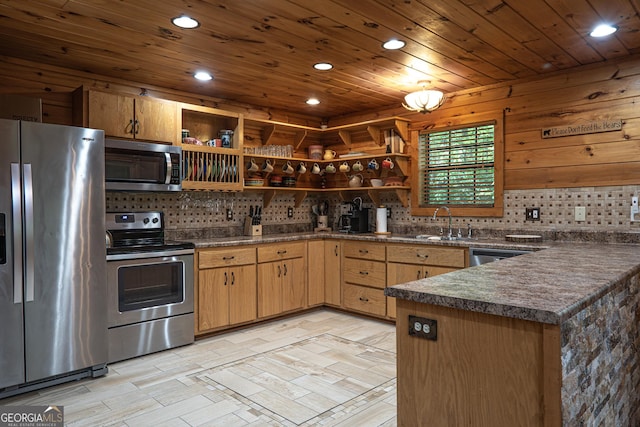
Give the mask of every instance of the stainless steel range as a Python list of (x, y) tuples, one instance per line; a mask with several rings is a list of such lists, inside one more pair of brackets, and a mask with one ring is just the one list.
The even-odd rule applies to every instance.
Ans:
[(108, 362), (114, 362), (192, 343), (194, 339), (194, 247), (193, 243), (164, 241), (163, 212), (106, 213), (108, 324)]

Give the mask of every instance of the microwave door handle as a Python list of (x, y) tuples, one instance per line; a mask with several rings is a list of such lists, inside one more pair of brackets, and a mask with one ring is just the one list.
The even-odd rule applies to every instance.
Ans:
[(18, 163), (11, 163), (11, 182), (12, 204), (12, 216), (11, 220), (13, 225), (13, 247), (12, 253), (13, 257), (14, 303), (18, 304), (23, 302), (23, 263), (22, 256), (23, 252), (22, 247), (22, 195), (20, 177), (20, 168)]
[(24, 164), (24, 210), (25, 224), (24, 228), (25, 238), (25, 285), (26, 290), (25, 301), (30, 302), (34, 300), (34, 286), (35, 282), (34, 277), (35, 268), (34, 263), (34, 208), (33, 189), (32, 168), (32, 164)]
[(168, 153), (164, 153), (166, 162), (166, 171), (165, 184), (170, 184), (171, 180), (172, 162), (171, 155)]

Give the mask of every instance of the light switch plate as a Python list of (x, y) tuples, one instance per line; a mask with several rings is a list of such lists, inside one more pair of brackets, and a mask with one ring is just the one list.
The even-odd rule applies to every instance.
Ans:
[(575, 221), (585, 221), (586, 219), (586, 207), (582, 206), (576, 206), (575, 209), (574, 217)]

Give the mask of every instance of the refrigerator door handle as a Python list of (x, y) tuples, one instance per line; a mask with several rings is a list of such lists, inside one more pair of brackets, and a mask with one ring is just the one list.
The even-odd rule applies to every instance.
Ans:
[(11, 183), (12, 205), (12, 216), (11, 220), (13, 225), (13, 267), (14, 289), (14, 296), (13, 300), (15, 304), (19, 304), (23, 302), (23, 269), (22, 224), (22, 195), (20, 179), (20, 168), (18, 163), (11, 163)]
[(25, 254), (25, 302), (30, 302), (34, 300), (34, 288), (35, 284), (34, 275), (35, 270), (34, 257), (34, 216), (33, 193), (32, 164), (24, 164), (23, 168), (24, 190), (24, 195), (25, 245), (26, 249)]

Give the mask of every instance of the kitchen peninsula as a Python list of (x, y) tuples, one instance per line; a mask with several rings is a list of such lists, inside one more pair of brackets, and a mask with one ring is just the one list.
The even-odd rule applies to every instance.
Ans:
[[(386, 295), (397, 299), (398, 380), (398, 426), (419, 425), (428, 419), (431, 426), (456, 425), (510, 425), (533, 426), (588, 425), (637, 425), (640, 421), (640, 335), (638, 331), (640, 308), (640, 253), (636, 245), (608, 245), (581, 244), (555, 246), (542, 251), (387, 288)], [(427, 331), (436, 336), (435, 341), (422, 338)], [(416, 335), (416, 328), (425, 331)], [(435, 331), (431, 319), (437, 322)]]

